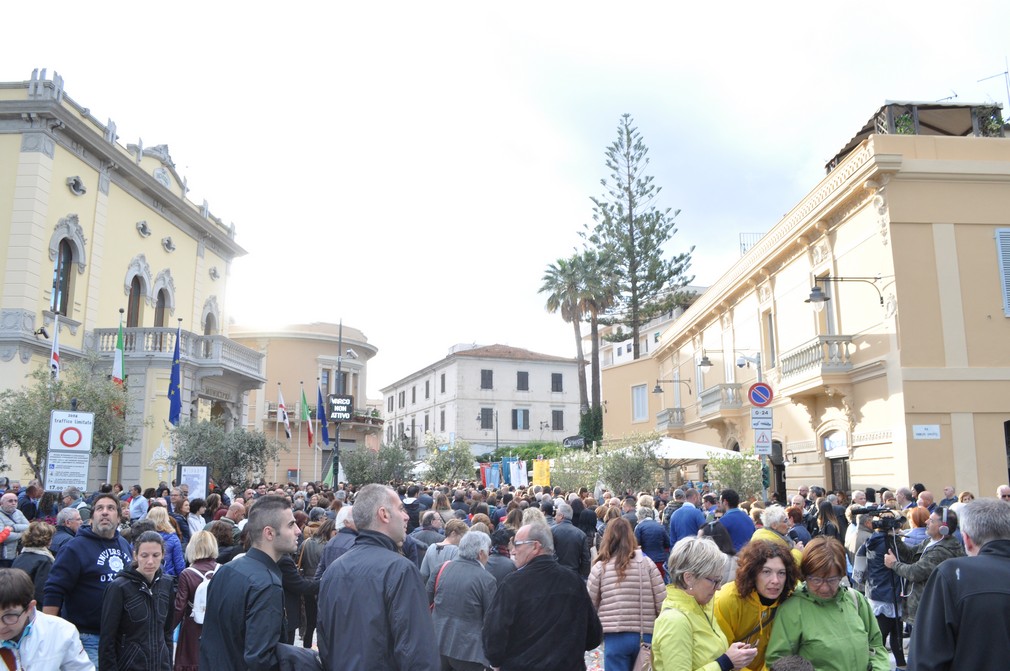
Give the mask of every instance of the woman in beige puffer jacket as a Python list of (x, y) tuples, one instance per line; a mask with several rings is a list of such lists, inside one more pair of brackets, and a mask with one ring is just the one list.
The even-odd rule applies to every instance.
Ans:
[(587, 584), (588, 592), (602, 624), (604, 633), (604, 665), (606, 671), (630, 671), (637, 656), (641, 641), (651, 642), (654, 621), (659, 613), (666, 594), (664, 582), (655, 564), (638, 549), (630, 523), (621, 517), (608, 522), (602, 540), (598, 555), (591, 569)]

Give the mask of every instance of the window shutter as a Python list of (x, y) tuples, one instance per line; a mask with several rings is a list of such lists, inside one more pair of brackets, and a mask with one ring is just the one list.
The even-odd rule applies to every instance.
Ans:
[(996, 237), (1003, 302), (1004, 315), (1010, 318), (1010, 229), (1004, 228), (995, 230)]

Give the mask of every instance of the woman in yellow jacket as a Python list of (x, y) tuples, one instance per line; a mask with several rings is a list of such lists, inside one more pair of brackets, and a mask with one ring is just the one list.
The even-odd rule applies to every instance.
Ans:
[(765, 652), (770, 638), (776, 610), (792, 593), (800, 577), (799, 570), (791, 555), (789, 548), (775, 541), (752, 539), (738, 554), (739, 562), (735, 582), (724, 585), (714, 597), (714, 612), (717, 623), (729, 641), (742, 642), (756, 646), (757, 654), (746, 668), (755, 671), (761, 671), (764, 667)]
[(667, 596), (654, 627), (652, 646), (654, 671), (727, 671), (746, 668), (756, 656), (757, 648), (745, 643), (735, 642), (729, 645), (726, 637), (715, 620), (712, 603), (713, 596), (720, 585), (727, 558), (708, 537), (688, 537), (676, 542), (667, 564), (671, 583), (667, 588)]

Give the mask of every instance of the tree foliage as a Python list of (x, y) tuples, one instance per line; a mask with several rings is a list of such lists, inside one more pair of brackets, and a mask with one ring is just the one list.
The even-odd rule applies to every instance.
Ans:
[[(0, 462), (6, 462), (7, 449), (17, 449), (26, 460), (34, 478), (42, 480), (48, 450), (50, 419), (52, 410), (72, 410), (72, 399), (76, 399), (78, 411), (94, 413), (94, 426), (91, 453), (95, 455), (108, 455), (130, 443), (136, 438), (139, 428), (128, 425), (124, 410), (130, 406), (127, 388), (110, 381), (108, 366), (102, 364), (97, 355), (63, 364), (59, 381), (53, 380), (48, 366), (41, 366), (27, 375), (27, 384), (19, 389), (10, 389), (0, 393)], [(5, 470), (9, 467), (4, 463), (1, 467)]]
[[(426, 479), (433, 482), (450, 483), (460, 479), (472, 479), (475, 474), (474, 464), (475, 460), (468, 442), (457, 439), (453, 444), (438, 440), (434, 434), (428, 433), (425, 438), (425, 445), (427, 449), (427, 455), (426, 463), (428, 467)], [(439, 449), (441, 444), (445, 449)]]
[(406, 479), (411, 469), (411, 461), (408, 452), (397, 444), (383, 444), (375, 451), (369, 449), (347, 450), (341, 452), (341, 464), (346, 478), (349, 483), (359, 486), (372, 483), (380, 483), (385, 484)]
[(574, 333), (578, 363), (578, 378), (580, 394), (580, 409), (589, 405), (581, 328), (584, 311), (581, 301), (584, 294), (584, 268), (579, 255), (575, 254), (570, 259), (560, 259), (549, 265), (542, 279), (542, 285), (539, 292), (547, 294), (546, 308), (549, 313), (559, 312), (563, 320), (572, 324)]
[(185, 422), (171, 429), (171, 438), (173, 446), (172, 464), (209, 466), (212, 475), (219, 484), (247, 485), (263, 477), (269, 464), (275, 461), (280, 450), (288, 449), (283, 444), (268, 437), (260, 431), (250, 431), (240, 428), (228, 432), (219, 420), (206, 421)]
[(604, 484), (613, 491), (621, 494), (643, 490), (651, 490), (654, 485), (656, 469), (654, 447), (658, 439), (654, 434), (632, 436), (609, 444), (607, 451), (602, 455), (601, 478)]
[(645, 171), (649, 165), (648, 150), (630, 115), (624, 114), (619, 122), (617, 139), (606, 149), (606, 165), (611, 177), (600, 180), (605, 192), (594, 199), (594, 225), (581, 234), (599, 253), (608, 270), (602, 276), (611, 278), (612, 305), (608, 306), (603, 323), (629, 327), (630, 335), (620, 329), (608, 339), (615, 341), (632, 339), (634, 360), (640, 357), (639, 333), (642, 326), (656, 316), (669, 311), (686, 300), (683, 289), (694, 278), (687, 275), (692, 249), (667, 259), (664, 248), (675, 233), (674, 219), (679, 212), (657, 208), (656, 201), (661, 189)]
[(742, 453), (743, 457), (724, 456), (714, 457), (709, 460), (707, 468), (707, 476), (709, 480), (717, 483), (721, 489), (729, 488), (735, 490), (744, 501), (751, 496), (759, 496), (762, 489), (762, 471), (760, 459), (755, 455), (753, 450), (748, 450)]
[(592, 491), (600, 477), (601, 456), (593, 452), (578, 450), (567, 450), (554, 459), (554, 465), (551, 471), (551, 485), (560, 487), (568, 492), (577, 491), (584, 486)]

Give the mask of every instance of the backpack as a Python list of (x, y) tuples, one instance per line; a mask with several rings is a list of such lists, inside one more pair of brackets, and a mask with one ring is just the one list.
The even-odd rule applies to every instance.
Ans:
[(194, 592), (191, 607), (191, 618), (198, 624), (203, 625), (207, 606), (207, 596), (210, 579), (214, 575), (214, 570), (203, 573), (192, 567), (187, 567), (185, 571), (191, 571), (201, 576), (202, 580)]

